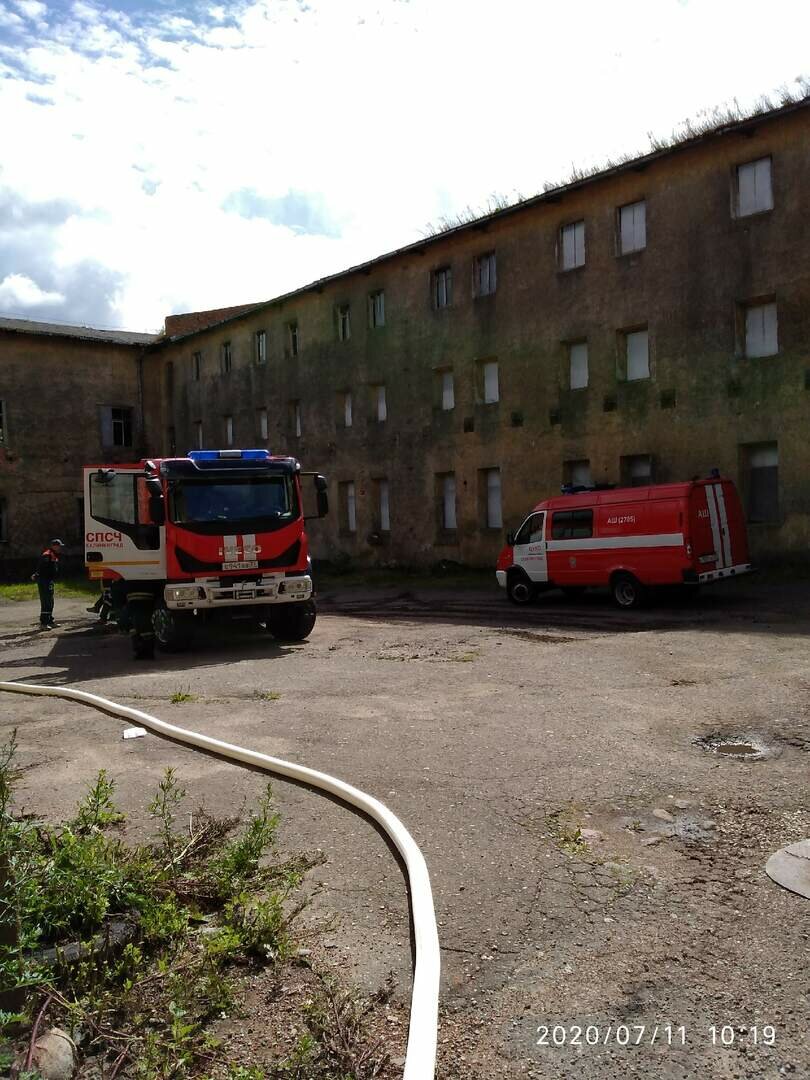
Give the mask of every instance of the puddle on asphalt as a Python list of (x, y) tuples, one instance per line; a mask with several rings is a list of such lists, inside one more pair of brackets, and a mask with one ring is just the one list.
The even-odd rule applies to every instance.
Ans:
[(764, 741), (758, 738), (749, 736), (734, 736), (714, 734), (701, 737), (695, 740), (696, 745), (707, 751), (727, 757), (733, 760), (760, 761), (772, 756), (774, 752)]
[(761, 750), (747, 743), (721, 743), (714, 746), (717, 753), (733, 756), (740, 756), (757, 755), (761, 754)]

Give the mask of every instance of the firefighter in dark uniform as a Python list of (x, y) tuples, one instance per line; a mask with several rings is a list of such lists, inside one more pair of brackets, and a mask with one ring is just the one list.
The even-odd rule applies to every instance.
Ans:
[(55, 582), (59, 569), (59, 559), (65, 543), (60, 539), (56, 538), (49, 542), (40, 555), (35, 572), (31, 579), (37, 582), (40, 602), (40, 626), (44, 629), (52, 629), (56, 625), (53, 618)]
[(134, 659), (150, 659), (154, 658), (155, 638), (152, 622), (155, 599), (154, 593), (139, 583), (129, 583), (122, 581), (114, 581), (110, 588), (113, 616), (122, 632), (131, 634)]

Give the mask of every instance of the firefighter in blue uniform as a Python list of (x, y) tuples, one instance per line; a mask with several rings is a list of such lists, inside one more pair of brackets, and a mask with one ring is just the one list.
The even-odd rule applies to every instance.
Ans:
[(40, 626), (44, 629), (52, 629), (56, 625), (53, 618), (55, 582), (59, 569), (59, 559), (65, 543), (60, 539), (56, 538), (51, 540), (41, 553), (38, 561), (36, 570), (31, 579), (37, 582), (40, 602)]

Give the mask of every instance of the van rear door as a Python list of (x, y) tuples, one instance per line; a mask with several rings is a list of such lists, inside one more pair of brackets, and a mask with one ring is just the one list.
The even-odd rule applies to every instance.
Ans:
[(690, 520), (692, 536), (693, 556), (699, 574), (712, 570), (723, 570), (748, 563), (748, 550), (744, 517), (739, 497), (732, 481), (719, 480), (696, 484), (690, 495)]

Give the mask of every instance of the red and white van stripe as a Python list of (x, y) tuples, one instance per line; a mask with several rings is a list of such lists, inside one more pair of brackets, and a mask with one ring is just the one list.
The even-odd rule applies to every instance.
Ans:
[(716, 568), (721, 569), (733, 565), (729, 529), (724, 495), (721, 483), (705, 487), (709, 515), (716, 561)]

